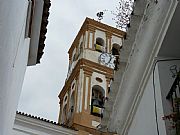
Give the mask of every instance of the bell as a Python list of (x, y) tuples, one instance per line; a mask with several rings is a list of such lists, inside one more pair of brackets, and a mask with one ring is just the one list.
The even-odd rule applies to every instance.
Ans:
[(100, 104), (98, 99), (94, 99), (92, 105), (95, 106), (100, 107)]

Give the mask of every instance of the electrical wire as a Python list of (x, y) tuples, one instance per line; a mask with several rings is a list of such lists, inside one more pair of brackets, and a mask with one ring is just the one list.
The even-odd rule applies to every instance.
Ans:
[(155, 115), (156, 125), (157, 135), (160, 135), (160, 133), (158, 121), (157, 106), (156, 94), (155, 81), (155, 69), (156, 65), (158, 62), (169, 61), (173, 61), (180, 60), (180, 59), (176, 58), (178, 59), (173, 58), (175, 59), (161, 59), (155, 60), (155, 62), (153, 68), (153, 79), (152, 77), (153, 81), (153, 88), (154, 102), (154, 107)]

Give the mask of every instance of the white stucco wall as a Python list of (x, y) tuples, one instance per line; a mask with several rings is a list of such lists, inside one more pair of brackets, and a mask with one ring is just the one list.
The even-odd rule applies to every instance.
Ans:
[(97, 51), (94, 50), (94, 51), (87, 49), (85, 49), (84, 52), (84, 58), (93, 62), (98, 63), (99, 63), (98, 59), (101, 53)]
[(24, 37), (26, 21), (27, 10), (28, 4), (28, 0), (20, 0), (16, 1), (12, 0), (1, 0), (0, 5), (0, 60), (0, 113), (0, 135), (10, 135), (11, 133), (12, 128), (16, 110), (21, 89), (25, 72), (26, 67), (28, 58), (29, 43), (29, 39), (25, 39)]
[[(144, 86), (146, 86), (148, 80), (152, 70), (155, 59), (158, 53), (158, 51), (162, 43), (164, 36), (169, 25), (167, 22), (171, 21), (172, 16), (175, 8), (176, 8), (177, 1), (175, 0), (167, 1), (169, 0), (158, 0), (158, 3), (155, 3), (155, 1), (148, 1), (140, 0), (136, 2), (135, 7), (134, 16), (132, 16), (132, 25), (137, 26), (137, 23), (141, 22), (138, 29), (137, 33), (133, 34), (134, 30), (130, 28), (131, 32), (127, 34), (131, 35), (129, 41), (129, 42), (125, 42), (126, 49), (131, 48), (131, 51), (128, 55), (128, 52), (122, 50), (121, 57), (124, 56), (124, 59), (127, 64), (119, 89), (116, 95), (117, 95), (114, 102), (113, 110), (111, 114), (111, 117), (108, 124), (108, 130), (112, 132), (118, 132), (119, 134), (126, 135), (133, 119), (137, 108), (140, 108), (138, 102), (143, 100), (141, 98), (145, 92)], [(133, 42), (130, 42), (131, 40), (132, 38)], [(144, 134), (143, 132), (139, 134)], [(132, 37), (135, 36), (135, 39)], [(128, 61), (125, 59), (128, 58)], [(144, 10), (145, 7), (145, 12)], [(132, 44), (132, 49), (131, 47)], [(131, 133), (132, 135), (132, 130)]]
[[(164, 115), (163, 111), (161, 94), (159, 78), (159, 74), (156, 67), (156, 69), (154, 78), (155, 84), (155, 92), (156, 102), (154, 98), (153, 78), (152, 73), (147, 84), (141, 100), (139, 104), (138, 108), (134, 117), (131, 125), (129, 129), (128, 135), (158, 135), (157, 126), (158, 123), (158, 127), (158, 128), (160, 135), (166, 135), (166, 131), (165, 124), (164, 120), (162, 120), (162, 116)], [(157, 107), (157, 120), (158, 122), (157, 124), (156, 122), (155, 103)]]
[(58, 125), (48, 122), (34, 118), (18, 114), (17, 113), (13, 129), (13, 135), (76, 135), (77, 133), (77, 131), (62, 127), (59, 125)]
[[(164, 115), (168, 115), (172, 113), (172, 106), (169, 100), (166, 99), (166, 97), (168, 94), (170, 90), (170, 88), (171, 88), (175, 78), (172, 77), (172, 72), (171, 74), (170, 68), (172, 65), (176, 65), (177, 66), (177, 70), (179, 70), (180, 68), (180, 60), (175, 60), (167, 58), (166, 59), (164, 57), (164, 60), (167, 60), (165, 61), (159, 61), (158, 64), (159, 73), (160, 81), (161, 90), (162, 98), (163, 105)], [(166, 124), (166, 127), (167, 135), (172, 135), (174, 131), (173, 132), (172, 128), (168, 128), (172, 126), (168, 120), (165, 120)]]

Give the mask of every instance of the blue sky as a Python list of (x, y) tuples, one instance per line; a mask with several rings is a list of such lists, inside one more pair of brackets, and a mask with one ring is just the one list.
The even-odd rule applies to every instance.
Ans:
[(35, 66), (29, 67), (27, 69), (25, 77), (21, 95), (18, 107), (18, 111), (26, 112), (27, 113), (49, 119), (57, 122), (59, 110), (59, 102), (58, 95), (60, 91), (64, 84), (66, 78), (68, 66), (68, 50), (72, 43), (80, 28), (86, 17), (89, 17), (97, 20), (96, 13), (103, 10), (107, 9), (108, 10), (105, 14), (102, 22), (110, 25), (115, 27), (115, 24), (112, 20), (113, 15), (109, 12), (116, 9), (118, 4), (118, 0), (73, 0), (73, 2), (69, 0), (51, 0), (52, 5), (51, 6), (49, 20), (47, 37), (46, 40), (45, 52), (41, 60), (41, 63)]

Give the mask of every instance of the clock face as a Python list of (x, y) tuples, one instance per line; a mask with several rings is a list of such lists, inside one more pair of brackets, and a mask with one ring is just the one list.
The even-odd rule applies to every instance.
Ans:
[(108, 53), (102, 53), (99, 58), (100, 62), (106, 64), (110, 62), (111, 58)]
[(115, 59), (115, 56), (112, 55), (108, 53), (102, 53), (99, 57), (99, 62), (102, 64), (106, 66), (114, 69), (115, 65), (114, 63)]

